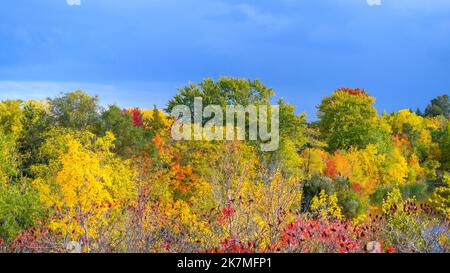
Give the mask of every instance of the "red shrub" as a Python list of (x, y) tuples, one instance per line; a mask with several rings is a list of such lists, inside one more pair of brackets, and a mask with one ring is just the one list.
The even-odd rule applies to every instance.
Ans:
[(361, 250), (360, 243), (355, 239), (356, 237), (349, 223), (338, 221), (330, 221), (308, 220), (299, 217), (295, 222), (288, 225), (281, 237), (281, 243), (283, 251), (292, 252), (338, 252), (343, 253), (356, 252)]

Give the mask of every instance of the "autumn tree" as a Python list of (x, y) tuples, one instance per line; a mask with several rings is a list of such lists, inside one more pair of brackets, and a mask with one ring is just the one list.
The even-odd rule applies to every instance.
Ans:
[(103, 234), (99, 232), (110, 224), (108, 220), (111, 215), (111, 208), (115, 209), (126, 201), (132, 200), (135, 193), (133, 185), (133, 175), (128, 162), (117, 158), (111, 153), (114, 137), (110, 132), (104, 137), (91, 141), (91, 146), (85, 146), (79, 141), (69, 135), (65, 136), (67, 148), (67, 153), (63, 153), (60, 158), (61, 163), (60, 168), (55, 175), (54, 179), (37, 178), (33, 183), (38, 190), (42, 204), (47, 208), (51, 208), (54, 212), (51, 218), (50, 229), (67, 236), (84, 244), (86, 252), (96, 247), (95, 240)]
[(17, 153), (16, 144), (14, 139), (10, 134), (6, 134), (1, 127), (0, 130), (0, 184), (6, 184), (12, 178), (18, 176), (18, 171), (17, 169), (19, 161), (18, 162), (19, 157)]
[(0, 126), (3, 130), (3, 133), (8, 134), (15, 138), (18, 138), (21, 132), (23, 127), (22, 120), (23, 112), (21, 107), (23, 102), (19, 100), (6, 100), (0, 102)]
[(318, 108), (318, 125), (323, 137), (328, 144), (330, 151), (334, 151), (340, 149), (347, 149), (351, 147), (364, 148), (369, 144), (377, 141), (374, 137), (374, 132), (378, 129), (373, 126), (377, 117), (377, 112), (373, 105), (375, 99), (367, 94), (364, 90), (348, 88), (337, 89), (331, 96), (324, 98)]
[(139, 154), (147, 144), (151, 143), (151, 133), (145, 130), (144, 126), (135, 126), (132, 115), (129, 111), (123, 110), (115, 105), (111, 105), (107, 110), (102, 113), (99, 125), (97, 131), (98, 135), (104, 136), (108, 131), (113, 132), (116, 138), (114, 143), (117, 153), (123, 156)]

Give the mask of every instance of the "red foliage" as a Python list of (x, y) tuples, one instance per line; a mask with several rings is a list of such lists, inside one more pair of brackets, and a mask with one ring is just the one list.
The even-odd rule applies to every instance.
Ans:
[(135, 108), (128, 111), (131, 115), (132, 120), (135, 127), (142, 127), (144, 126), (142, 113), (141, 112), (139, 109), (140, 108)]
[(250, 242), (249, 242), (245, 244), (236, 239), (230, 238), (228, 238), (221, 242), (219, 247), (212, 250), (206, 251), (209, 253), (254, 253), (258, 252), (258, 251), (254, 243)]
[(49, 230), (45, 228), (41, 230), (33, 228), (23, 232), (17, 237), (14, 240), (9, 246), (10, 252), (32, 252), (36, 253), (45, 252), (47, 248), (45, 242), (49, 239), (50, 235)]
[(394, 247), (390, 246), (389, 246), (387, 250), (387, 253), (395, 253), (396, 251), (396, 249)]
[(229, 222), (235, 213), (237, 211), (231, 206), (233, 205), (229, 204), (227, 206), (221, 209), (221, 214), (218, 215), (217, 219), (220, 223), (224, 224)]
[(362, 186), (360, 186), (362, 185), (356, 182), (353, 183), (351, 183), (350, 186), (351, 190), (352, 190), (357, 193), (361, 193), (363, 190)]
[(300, 218), (288, 225), (282, 234), (281, 239), (282, 248), (290, 252), (335, 252), (346, 253), (355, 252), (361, 249), (359, 242), (356, 241), (356, 237), (349, 223), (338, 221), (330, 221), (308, 220)]

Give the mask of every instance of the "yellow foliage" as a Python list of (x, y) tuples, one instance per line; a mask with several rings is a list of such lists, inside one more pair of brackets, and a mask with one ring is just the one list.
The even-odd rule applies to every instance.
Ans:
[(343, 219), (342, 211), (338, 204), (337, 192), (331, 195), (326, 194), (325, 190), (322, 190), (319, 195), (314, 197), (311, 204), (311, 210), (316, 214), (323, 218), (327, 218), (331, 217), (339, 220)]
[[(166, 115), (163, 111), (159, 110), (156, 110), (158, 113), (162, 119), (163, 125), (168, 128), (172, 123), (172, 118)], [(140, 111), (144, 120), (152, 120), (154, 116), (154, 112), (155, 110), (151, 109), (145, 109), (147, 110), (142, 110)]]
[(436, 188), (429, 200), (430, 204), (438, 211), (447, 217), (447, 219), (450, 219), (450, 173), (445, 173), (443, 178), (444, 186), (443, 186)]
[(351, 149), (347, 154), (348, 160), (352, 167), (352, 171), (349, 177), (351, 183), (355, 183), (359, 185), (363, 191), (363, 194), (369, 194), (373, 192), (375, 188), (380, 182), (380, 167), (385, 160), (385, 155), (378, 152), (376, 145), (368, 145), (364, 150)]
[(425, 172), (423, 168), (420, 165), (418, 157), (414, 154), (409, 158), (408, 164), (409, 170), (408, 177), (408, 181), (413, 182), (423, 178), (425, 174)]
[(110, 151), (115, 137), (109, 133), (103, 138), (98, 138), (94, 145), (95, 151), (90, 147), (84, 147), (79, 141), (68, 136), (67, 151), (60, 158), (62, 169), (55, 174), (55, 179), (46, 180), (39, 178), (33, 182), (40, 195), (40, 198), (44, 206), (55, 210), (55, 214), (51, 221), (49, 228), (64, 235), (69, 235), (74, 241), (82, 238), (86, 243), (99, 236), (98, 231), (108, 225), (107, 212), (116, 208), (120, 201), (124, 201), (132, 197), (135, 193), (132, 182), (133, 178), (128, 161), (116, 159)]
[(262, 183), (258, 184), (257, 189), (251, 198), (256, 203), (257, 209), (255, 213), (254, 220), (258, 225), (262, 233), (266, 235), (267, 240), (260, 243), (265, 246), (274, 243), (285, 225), (295, 220), (296, 214), (295, 212), (300, 210), (299, 204), (301, 203), (301, 190), (297, 180), (295, 177), (287, 178), (283, 178), (279, 171), (278, 171), (268, 184)]
[(401, 184), (405, 183), (408, 175), (408, 166), (406, 158), (402, 154), (399, 148), (397, 147), (391, 151), (391, 153), (386, 156), (384, 164), (383, 163), (384, 167), (382, 171), (382, 183), (387, 184)]
[(409, 109), (405, 109), (399, 111), (390, 116), (390, 121), (392, 128), (395, 133), (403, 133), (404, 125), (407, 124), (412, 128), (415, 130), (419, 131), (424, 128), (424, 121), (423, 117), (419, 116), (414, 113), (412, 113)]
[(22, 120), (23, 112), (21, 108), (23, 102), (19, 100), (6, 100), (4, 101), (0, 101), (0, 128), (3, 128), (4, 133), (8, 134), (12, 134), (16, 139), (20, 134), (23, 128)]
[(326, 160), (328, 156), (327, 152), (321, 149), (315, 148), (307, 148), (302, 152), (302, 156), (304, 168), (306, 175), (309, 177), (315, 172), (322, 174), (324, 171), (326, 167)]
[(393, 206), (398, 206), (403, 202), (403, 198), (399, 187), (394, 187), (392, 191), (388, 193), (387, 197), (384, 201), (382, 205), (382, 212), (386, 214), (389, 214)]

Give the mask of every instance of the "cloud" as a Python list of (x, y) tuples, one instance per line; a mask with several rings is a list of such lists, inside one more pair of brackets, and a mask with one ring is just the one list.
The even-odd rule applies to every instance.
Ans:
[(8, 99), (33, 100), (43, 100), (49, 97), (57, 96), (63, 93), (69, 92), (80, 89), (91, 95), (99, 95), (101, 105), (105, 107), (112, 104), (117, 104), (122, 107), (138, 107), (144, 109), (151, 109), (155, 103), (160, 108), (165, 107), (168, 100), (176, 94), (177, 88), (183, 85), (177, 82), (166, 82), (162, 81), (144, 82), (129, 82), (105, 84), (101, 83), (81, 82), (40, 81), (4, 81), (0, 80), (0, 101)]
[(380, 0), (367, 0), (367, 4), (370, 6), (380, 6), (382, 3), (382, 1)]
[(263, 12), (255, 6), (246, 4), (239, 4), (235, 6), (237, 10), (238, 10), (244, 14), (249, 20), (261, 25), (271, 25), (275, 23), (277, 19), (272, 14)]
[(71, 6), (80, 6), (81, 4), (81, 0), (66, 0), (67, 4)]

